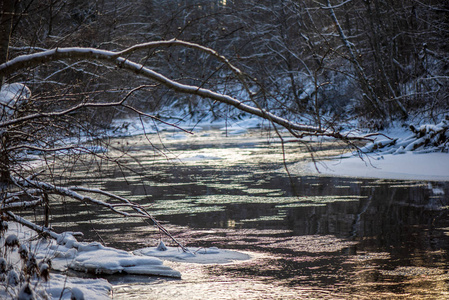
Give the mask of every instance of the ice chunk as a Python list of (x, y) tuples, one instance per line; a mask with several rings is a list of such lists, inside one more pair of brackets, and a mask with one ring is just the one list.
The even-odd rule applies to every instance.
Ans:
[(79, 271), (81, 271), (98, 274), (111, 274), (124, 272), (131, 274), (156, 275), (174, 277), (181, 277), (180, 273), (168, 267), (163, 266), (163, 262), (159, 259), (154, 257), (147, 257), (137, 256), (125, 251), (102, 246), (101, 244), (88, 244), (90, 245), (80, 246), (79, 249), (78, 254), (69, 265), (69, 268)]
[(156, 250), (161, 251), (166, 251), (167, 249), (167, 248), (162, 240), (161, 240), (158, 245), (156, 249)]
[(156, 247), (149, 247), (147, 248), (139, 249), (132, 252), (138, 255), (149, 256), (154, 256), (163, 259), (173, 261), (204, 264), (221, 264), (230, 263), (234, 261), (247, 260), (251, 258), (248, 254), (235, 251), (219, 249), (215, 247), (207, 248), (193, 248), (189, 247), (187, 252), (175, 247), (167, 247), (167, 250), (163, 251), (159, 251)]

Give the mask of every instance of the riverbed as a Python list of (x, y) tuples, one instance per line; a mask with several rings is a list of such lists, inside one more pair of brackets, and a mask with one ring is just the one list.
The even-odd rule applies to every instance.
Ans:
[[(254, 130), (238, 135), (227, 135), (224, 131), (208, 129), (194, 134), (167, 132), (111, 140), (110, 155), (116, 158), (114, 163), (97, 160), (66, 170), (59, 166), (67, 185), (84, 184), (116, 193), (145, 206), (183, 245), (195, 247), (215, 247), (248, 253), (252, 259), (221, 265), (190, 264), (168, 261), (164, 263), (182, 272), (182, 279), (134, 276), (112, 276), (107, 278), (114, 286), (113, 299), (364, 299), (394, 298), (403, 299), (449, 299), (449, 182), (328, 177), (290, 171), (291, 165), (311, 160), (310, 149), (319, 160), (348, 150), (332, 141), (302, 141), (282, 140), (273, 132)], [(56, 231), (80, 231), (85, 233), (84, 239), (102, 241), (105, 245), (131, 251), (154, 245), (161, 239), (170, 246), (170, 240), (160, 234), (153, 225), (143, 220), (122, 218), (99, 208), (66, 201), (52, 207), (52, 224)]]

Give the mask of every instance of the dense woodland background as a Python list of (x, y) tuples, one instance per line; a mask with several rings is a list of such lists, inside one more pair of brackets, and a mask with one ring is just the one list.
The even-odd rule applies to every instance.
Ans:
[[(68, 198), (93, 207), (100, 207), (126, 217), (136, 216), (149, 220), (181, 247), (174, 237), (138, 203), (90, 186), (88, 181), (79, 183), (87, 186), (70, 186), (68, 178), (84, 167), (96, 180), (105, 176), (102, 166), (108, 161), (117, 166), (126, 182), (125, 170), (139, 175), (138, 160), (131, 155), (127, 145), (113, 144), (110, 138), (118, 135), (111, 125), (116, 118), (132, 117), (141, 121), (167, 122), (180, 129), (175, 123), (189, 119), (196, 121), (244, 117), (253, 114), (280, 125), (301, 143), (304, 136), (330, 136), (357, 151), (361, 150), (354, 141), (370, 139), (373, 135), (351, 135), (341, 129), (367, 128), (373, 131), (408, 124), (414, 135), (404, 142), (394, 138), (364, 147), (370, 151), (381, 148), (402, 147), (388, 150), (390, 154), (415, 150), (449, 152), (449, 1), (441, 0), (250, 0), (246, 1), (224, 0), (1, 0), (0, 8), (0, 240), (4, 239), (9, 220), (20, 223), (46, 236), (60, 239), (60, 235), (51, 231), (51, 207), (65, 202)], [(16, 264), (3, 260), (3, 270), (17, 271), (27, 283), (37, 274), (46, 281), (38, 265)], [(0, 247), (0, 256), (20, 244), (16, 237)], [(170, 78), (172, 83), (148, 75), (151, 70)], [(155, 43), (119, 53), (130, 46), (147, 42)], [(20, 216), (33, 209), (33, 223)], [(138, 164), (126, 165), (128, 157)], [(70, 47), (59, 52), (46, 50)], [(163, 152), (154, 146), (154, 153)], [(18, 279), (14, 295), (18, 294)], [(430, 144), (431, 149), (422, 149)], [(438, 124), (418, 126), (426, 123)]]
[[(121, 50), (134, 44), (174, 38), (193, 42), (213, 48), (246, 73), (258, 105), (292, 119), (302, 118), (314, 125), (331, 127), (356, 118), (362, 126), (378, 129), (391, 125), (396, 120), (416, 122), (417, 117), (436, 122), (449, 108), (448, 68), (449, 64), (449, 5), (447, 1), (424, 0), (304, 1), (294, 0), (244, 1), (222, 0), (133, 0), (129, 1), (107, 0), (90, 1), (78, 0), (2, 0), (0, 63), (24, 54), (60, 47), (91, 47), (112, 50)], [(137, 108), (150, 112), (159, 111), (162, 118), (171, 115), (163, 109), (184, 109), (192, 116), (214, 115), (217, 119), (228, 111), (217, 103), (203, 101), (197, 97), (179, 95), (157, 84), (152, 84), (99, 62), (87, 61), (75, 62), (59, 61), (5, 77), (4, 82), (24, 82), (33, 92), (35, 109), (50, 109), (55, 106), (72, 105), (75, 101), (117, 99), (131, 89), (146, 84), (129, 99)], [(196, 85), (232, 95), (242, 100), (248, 98), (230, 71), (201, 52), (175, 47), (149, 50), (137, 57), (130, 57), (179, 82)], [(111, 119), (125, 112), (114, 109), (85, 111), (86, 121), (99, 120), (106, 126)]]

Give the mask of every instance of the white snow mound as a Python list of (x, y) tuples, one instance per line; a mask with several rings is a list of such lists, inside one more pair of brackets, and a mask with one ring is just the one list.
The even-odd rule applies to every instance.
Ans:
[(137, 255), (156, 257), (165, 260), (188, 263), (207, 264), (226, 264), (238, 261), (242, 261), (251, 259), (250, 255), (240, 252), (215, 248), (217, 247), (204, 248), (188, 247), (188, 252), (184, 252), (182, 249), (174, 247), (166, 247), (164, 244), (163, 248), (160, 243), (158, 247), (151, 247), (139, 249), (132, 252)]

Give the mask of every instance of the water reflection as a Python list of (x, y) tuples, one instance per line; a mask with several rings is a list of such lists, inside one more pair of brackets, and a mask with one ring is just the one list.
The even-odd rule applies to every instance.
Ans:
[[(245, 143), (236, 138), (225, 138), (213, 131), (208, 137), (196, 137), (186, 141), (166, 141), (167, 159), (155, 159), (153, 150), (143, 140), (133, 139), (134, 154), (140, 160), (140, 165), (131, 160), (122, 162), (134, 167), (135, 173), (119, 170), (112, 165), (104, 165), (101, 172), (110, 176), (106, 181), (98, 181), (92, 174), (91, 185), (124, 195), (144, 205), (151, 205), (151, 211), (162, 220), (176, 237), (188, 245), (208, 247), (212, 246), (250, 251), (257, 257), (253, 260), (243, 263), (221, 266), (201, 266), (170, 263), (183, 273), (183, 280), (173, 281), (158, 279), (149, 284), (123, 282), (117, 283), (114, 299), (156, 299), (170, 297), (181, 299), (205, 299), (210, 298), (233, 299), (362, 298), (448, 299), (449, 267), (449, 184), (442, 182), (421, 182), (300, 176), (289, 178), (282, 168), (282, 156), (279, 145), (269, 140), (252, 135), (244, 137)], [(100, 235), (108, 245), (129, 250), (155, 244), (159, 236), (152, 226), (142, 221), (118, 218), (106, 211), (90, 207), (84, 208), (73, 201), (53, 207), (53, 226), (60, 230), (79, 230), (86, 233), (86, 239), (97, 240)], [(287, 144), (287, 163), (302, 160), (305, 154), (297, 150), (299, 145)], [(76, 177), (71, 178), (71, 184), (84, 181), (91, 172), (80, 170)]]

